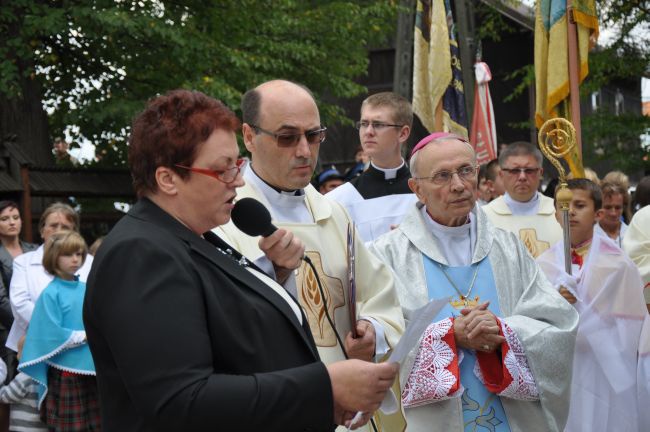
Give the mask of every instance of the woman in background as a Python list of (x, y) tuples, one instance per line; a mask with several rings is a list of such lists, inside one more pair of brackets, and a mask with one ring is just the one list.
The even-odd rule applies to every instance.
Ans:
[[(44, 247), (42, 245), (35, 250), (19, 256), (14, 262), (14, 271), (11, 281), (9, 296), (14, 317), (14, 321), (8, 336), (6, 346), (17, 352), (17, 342), (25, 334), (36, 302), (41, 293), (53, 278), (42, 266)], [(79, 216), (73, 208), (66, 204), (56, 201), (45, 209), (39, 222), (39, 230), (44, 243), (53, 234), (63, 230), (79, 231)], [(92, 257), (88, 257), (79, 271), (80, 280), (85, 282), (89, 273), (92, 262)]]
[(17, 203), (8, 200), (4, 200), (0, 202), (0, 271), (3, 283), (5, 288), (9, 286), (13, 270), (13, 259), (19, 255), (33, 250), (39, 247), (35, 244), (20, 240), (19, 236), (22, 228), (22, 222)]
[(4, 199), (0, 204), (0, 324), (0, 356), (7, 366), (7, 384), (15, 376), (16, 362), (15, 353), (5, 347), (6, 340), (13, 321), (13, 316), (9, 299), (9, 286), (13, 271), (13, 262), (16, 257), (22, 254), (36, 249), (37, 245), (20, 240), (19, 236), (21, 232), (22, 222), (17, 203)]

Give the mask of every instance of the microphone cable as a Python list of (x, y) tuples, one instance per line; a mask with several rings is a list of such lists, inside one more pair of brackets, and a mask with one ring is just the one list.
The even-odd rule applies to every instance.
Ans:
[[(344, 345), (338, 332), (329, 313), (327, 302), (321, 282), (317, 271), (314, 265), (309, 257), (306, 254), (302, 259), (309, 265), (313, 272), (315, 276), (317, 283), (318, 288), (321, 295), (322, 300), (326, 318), (332, 329), (338, 342), (342, 352), (346, 360), (350, 359), (345, 349)], [(370, 422), (374, 432), (379, 432), (373, 418), (371, 415)]]

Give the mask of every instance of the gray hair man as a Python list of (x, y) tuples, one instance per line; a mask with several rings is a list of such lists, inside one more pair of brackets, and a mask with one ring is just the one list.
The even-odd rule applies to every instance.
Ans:
[(463, 431), (469, 427), (507, 425), (511, 431), (562, 431), (567, 418), (571, 363), (578, 317), (576, 312), (552, 287), (523, 245), (514, 235), (494, 227), (476, 204), (477, 164), (473, 148), (462, 137), (437, 132), (425, 138), (415, 147), (410, 161), (412, 178), (408, 183), (418, 199), (399, 227), (375, 241), (369, 249), (393, 269), (399, 297), (406, 319), (411, 319), (414, 311), (435, 299), (448, 298), (448, 304), (434, 319), (400, 370), (403, 403), (409, 430), (418, 431), (432, 430)]
[(495, 199), (483, 208), (489, 219), (495, 226), (514, 233), (526, 246), (533, 257), (538, 256), (562, 238), (562, 229), (555, 217), (554, 200), (538, 192), (543, 172), (542, 164), (543, 158), (539, 149), (526, 142), (515, 142), (507, 146), (499, 156), (500, 177), (505, 187), (506, 193), (502, 196)]

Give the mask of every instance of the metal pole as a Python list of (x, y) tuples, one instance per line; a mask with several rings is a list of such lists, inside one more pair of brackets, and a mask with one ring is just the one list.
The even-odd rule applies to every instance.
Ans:
[(569, 214), (569, 210), (562, 210), (563, 224), (564, 249), (565, 269), (567, 274), (571, 275), (572, 273), (571, 244)]
[(474, 56), (475, 52), (473, 16), (472, 5), (470, 1), (466, 0), (454, 0), (456, 14), (455, 18), (457, 25), (457, 40), (459, 47), (462, 72), (468, 132), (472, 123), (472, 119), (474, 102), (474, 86), (475, 82), (474, 73)]

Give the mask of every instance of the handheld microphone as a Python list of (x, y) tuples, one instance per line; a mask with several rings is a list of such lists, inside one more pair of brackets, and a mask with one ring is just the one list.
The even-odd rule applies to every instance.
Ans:
[(231, 218), (234, 224), (239, 230), (248, 235), (254, 237), (260, 236), (267, 237), (274, 233), (278, 228), (272, 224), (270, 212), (263, 204), (254, 198), (246, 197), (236, 202), (231, 212)]
[[(244, 233), (250, 236), (256, 237), (258, 236), (267, 237), (273, 234), (278, 228), (273, 225), (270, 213), (266, 207), (260, 202), (254, 198), (246, 197), (236, 202), (231, 212), (231, 218), (235, 226)], [(329, 314), (323, 287), (317, 270), (309, 257), (305, 255), (302, 258), (311, 268), (315, 277), (324, 305), (324, 311), (327, 319), (338, 341), (345, 358), (349, 358), (342, 340)]]

